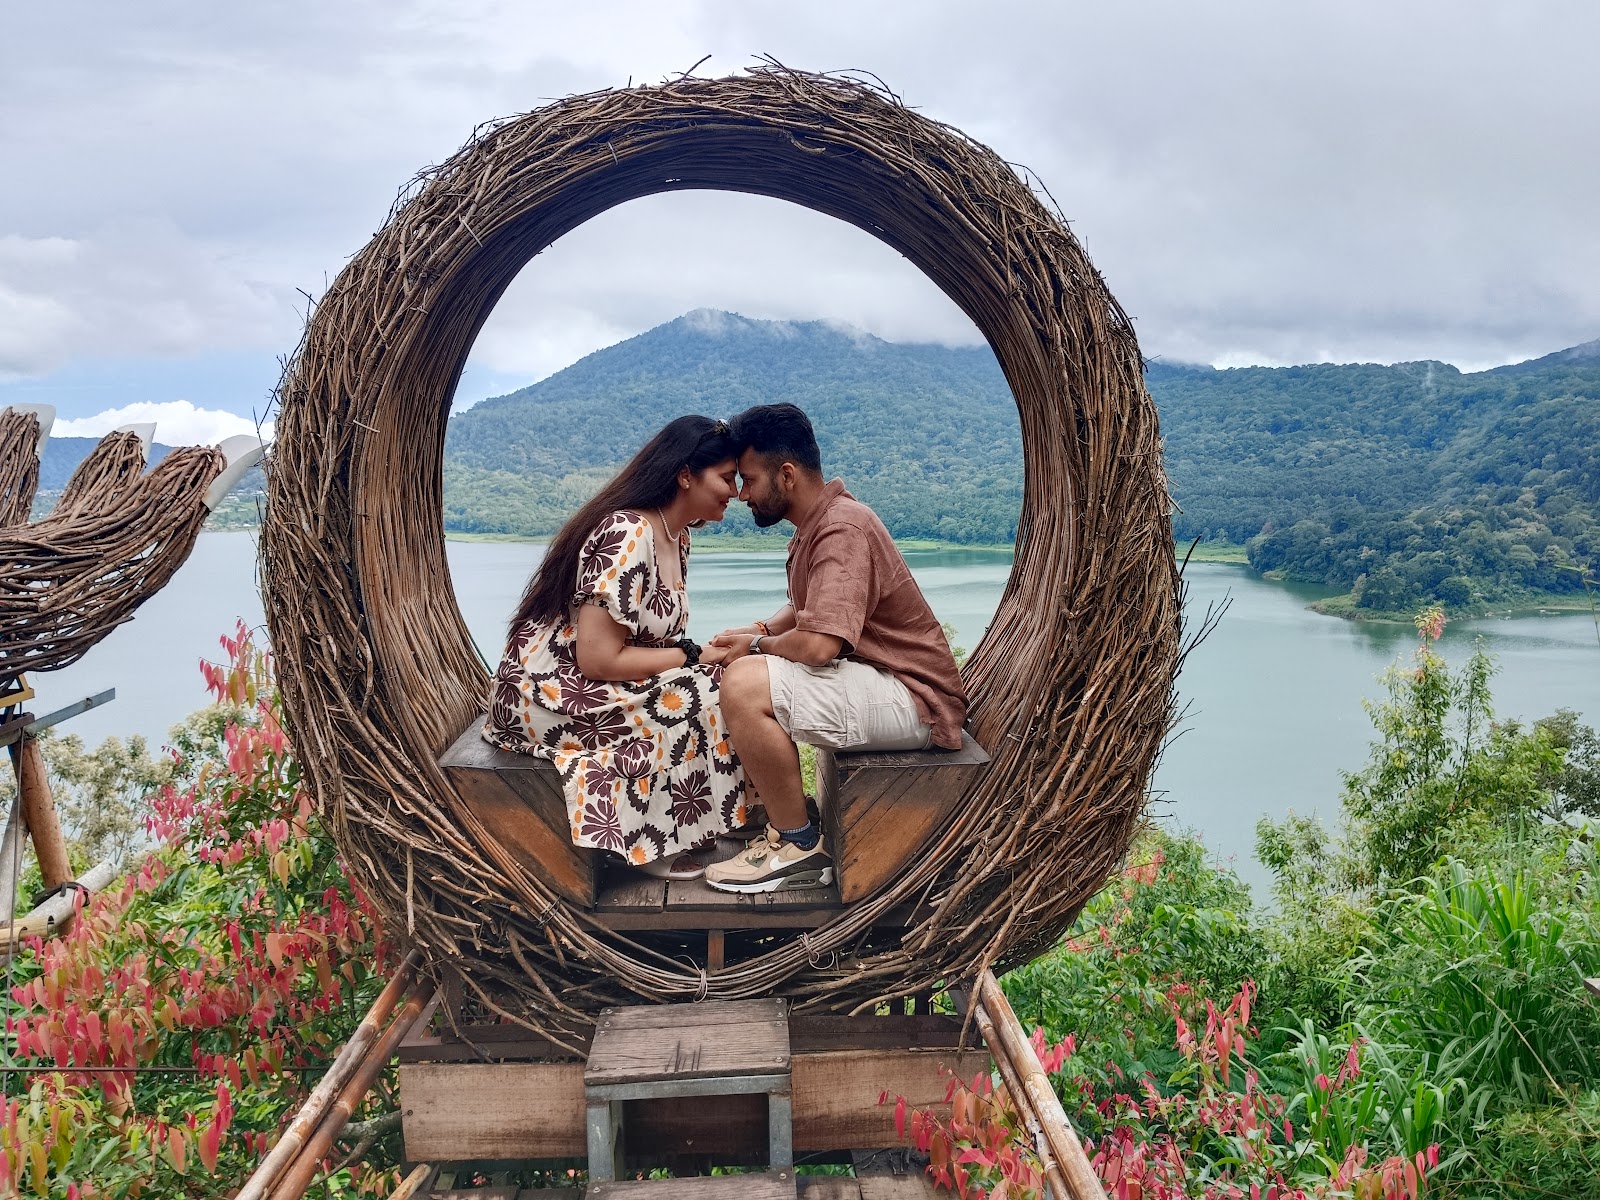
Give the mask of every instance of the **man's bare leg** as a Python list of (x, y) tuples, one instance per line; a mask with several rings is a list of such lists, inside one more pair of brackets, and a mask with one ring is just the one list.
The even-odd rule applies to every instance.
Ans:
[(799, 760), (798, 749), (773, 714), (767, 661), (759, 655), (747, 655), (729, 664), (723, 674), (720, 690), (721, 707), (731, 741), (750, 782), (766, 809), (769, 822), (780, 831), (802, 829), (808, 822)]

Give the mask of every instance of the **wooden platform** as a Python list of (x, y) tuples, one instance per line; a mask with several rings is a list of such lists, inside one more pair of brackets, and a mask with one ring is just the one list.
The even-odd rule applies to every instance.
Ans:
[[(581, 1160), (587, 1149), (584, 1061), (511, 1026), (496, 1025), (474, 1032), (472, 1042), (450, 1041), (424, 1029), (413, 1032), (400, 1046), (399, 1086), (406, 1159), (421, 1162)], [(944, 1108), (949, 1070), (968, 1080), (990, 1067), (987, 1050), (959, 1047), (961, 1019), (946, 1015), (849, 1016), (792, 1012), (789, 1021), (794, 1153), (843, 1152), (855, 1147), (905, 1145), (894, 1126), (893, 1104), (880, 1104), (880, 1094), (904, 1095), (913, 1106)], [(628, 1101), (629, 1151), (640, 1155), (696, 1157), (715, 1150), (718, 1162), (760, 1166), (768, 1152), (767, 1103), (760, 1094), (693, 1099)]]
[[(838, 886), (759, 894), (737, 894), (715, 890), (702, 880), (682, 881), (655, 880), (622, 868), (602, 881), (593, 909), (599, 923), (617, 930), (802, 929), (816, 928), (833, 919), (842, 906)], [(724, 837), (714, 849), (695, 854), (705, 865), (731, 857), (743, 849), (744, 843)]]
[(791, 1064), (787, 1003), (777, 998), (605, 1009), (601, 1012), (585, 1071), (585, 1086), (592, 1089), (671, 1081), (692, 1081), (732, 1075), (788, 1073)]
[[(570, 1189), (574, 1200), (581, 1195), (584, 1200), (950, 1200), (950, 1193), (938, 1191), (920, 1158), (898, 1147), (880, 1150), (856, 1150), (849, 1156), (855, 1175), (803, 1174), (787, 1170), (600, 1183), (591, 1183), (585, 1190)], [(435, 1200), (560, 1200), (563, 1191), (552, 1188), (520, 1188), (513, 1184), (487, 1184), (457, 1187), (452, 1172), (435, 1171), (435, 1181), (417, 1197)]]
[(770, 1172), (787, 1172), (793, 1167), (791, 1059), (787, 1002), (781, 998), (634, 1006), (604, 1009), (598, 1019), (583, 1078), (587, 1107), (589, 1179), (594, 1183), (614, 1180), (628, 1140), (630, 1101), (695, 1099), (696, 1103), (712, 1103), (734, 1097), (759, 1097), (766, 1102), (767, 1151), (764, 1162)]
[[(480, 718), (473, 719), (438, 762), (471, 818), (521, 866), (572, 904), (595, 913), (604, 927), (620, 930), (808, 929), (828, 923), (840, 908), (873, 894), (892, 882), (947, 823), (990, 759), (968, 733), (960, 751), (858, 752), (817, 751), (818, 799), (838, 881), (828, 888), (753, 896), (719, 893), (701, 881), (668, 883), (622, 868), (608, 868), (599, 852), (573, 845), (559, 774), (547, 759), (501, 751), (482, 739)], [(724, 839), (706, 862), (736, 854), (739, 845)]]
[(797, 1200), (796, 1178), (792, 1168), (773, 1171), (731, 1175), (594, 1183), (585, 1191), (585, 1200)]

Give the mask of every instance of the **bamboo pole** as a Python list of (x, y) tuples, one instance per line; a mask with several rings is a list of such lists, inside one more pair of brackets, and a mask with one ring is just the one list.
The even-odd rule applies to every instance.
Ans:
[(1066, 1196), (1074, 1200), (1106, 1200), (1105, 1192), (1043, 1069), (1038, 1057), (992, 973), (986, 969), (977, 979), (977, 1004), (994, 1028), (998, 1043), (990, 1042), (997, 1064), (1004, 1055), (1015, 1073), (1021, 1092), (1015, 1094), (1019, 1103), (1031, 1107), (1067, 1185)]
[(263, 1200), (268, 1188), (291, 1161), (317, 1127), (330, 1103), (354, 1073), (367, 1051), (379, 1037), (380, 1031), (404, 992), (411, 984), (420, 956), (414, 949), (407, 955), (358, 1027), (277, 1143), (262, 1161), (237, 1195), (235, 1200)]
[(20, 878), (23, 852), (23, 843), (26, 833), (22, 820), (20, 796), (10, 806), (4, 832), (0, 839), (0, 920), (7, 922), (15, 920), (16, 889)]
[(390, 1194), (388, 1200), (409, 1200), (416, 1195), (429, 1178), (432, 1168), (430, 1164), (424, 1163), (418, 1165)]
[(974, 1019), (986, 1043), (991, 1049), (992, 1055), (1007, 1090), (1015, 1101), (1041, 1162), (1042, 1172), (1052, 1195), (1071, 1200), (1076, 1195), (1069, 1187), (1039, 1118), (1035, 1112), (1021, 1080), (1009, 1057), (1000, 1048), (999, 1036), (992, 1019), (982, 1005), (975, 1005), (973, 1011)]
[(12, 748), (18, 783), (18, 793), (25, 825), (33, 844), (45, 888), (54, 889), (73, 879), (67, 848), (49, 786), (47, 769), (36, 739), (24, 735)]
[[(23, 939), (36, 935), (45, 935), (62, 931), (73, 917), (77, 906), (77, 889), (69, 888), (56, 894), (21, 919), (0, 923), (0, 962), (16, 952)], [(78, 882), (90, 894), (100, 891), (116, 879), (117, 870), (112, 860), (107, 859), (97, 864), (85, 873)]]
[(334, 1103), (325, 1114), (292, 1163), (285, 1167), (271, 1193), (271, 1200), (300, 1200), (334, 1141), (392, 1056), (400, 1042), (419, 1018), (432, 990), (431, 981), (421, 981), (414, 986), (389, 1026), (363, 1057)]

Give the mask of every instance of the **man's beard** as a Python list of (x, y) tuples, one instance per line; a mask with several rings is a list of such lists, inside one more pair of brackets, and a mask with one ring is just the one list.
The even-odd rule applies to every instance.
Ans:
[(774, 490), (759, 499), (753, 497), (749, 505), (754, 524), (759, 528), (768, 528), (782, 521), (787, 514), (789, 506), (787, 500)]

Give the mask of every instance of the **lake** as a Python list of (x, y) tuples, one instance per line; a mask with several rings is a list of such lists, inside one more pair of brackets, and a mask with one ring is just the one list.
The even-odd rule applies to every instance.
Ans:
[[(1155, 814), (1165, 823), (1194, 829), (1263, 896), (1264, 871), (1253, 858), (1254, 825), (1261, 815), (1336, 811), (1341, 771), (1360, 768), (1372, 732), (1361, 701), (1383, 694), (1375, 676), (1416, 644), (1407, 627), (1356, 624), (1310, 612), (1305, 606), (1325, 592), (1260, 579), (1243, 566), (1193, 563), (1188, 569), (1190, 621), (1196, 624), (1209, 606), (1232, 600), (1217, 630), (1190, 657), (1178, 685), (1187, 715), (1157, 770)], [(62, 726), (93, 744), (105, 736), (139, 734), (158, 744), (170, 726), (207, 700), (196, 662), (217, 656), (217, 638), (239, 617), (254, 625), (264, 620), (256, 582), (256, 537), (245, 533), (207, 533), (170, 585), (72, 668), (34, 678), (36, 711), (45, 712), (111, 686), (118, 700)], [(1481, 634), (1499, 663), (1494, 689), (1499, 716), (1532, 719), (1567, 706), (1593, 724), (1600, 715), (1600, 642), (1590, 616), (1566, 616), (1454, 622), (1445, 630), (1441, 652), (1458, 666)], [(701, 641), (722, 628), (772, 614), (784, 597), (783, 554), (698, 551), (693, 558), (691, 635)], [(497, 659), (506, 617), (543, 548), (529, 544), (450, 542), (447, 553), (462, 615), (487, 660)], [(908, 552), (906, 557), (937, 615), (956, 629), (957, 643), (971, 650), (983, 633), (1010, 572), (1009, 552), (953, 549)]]

